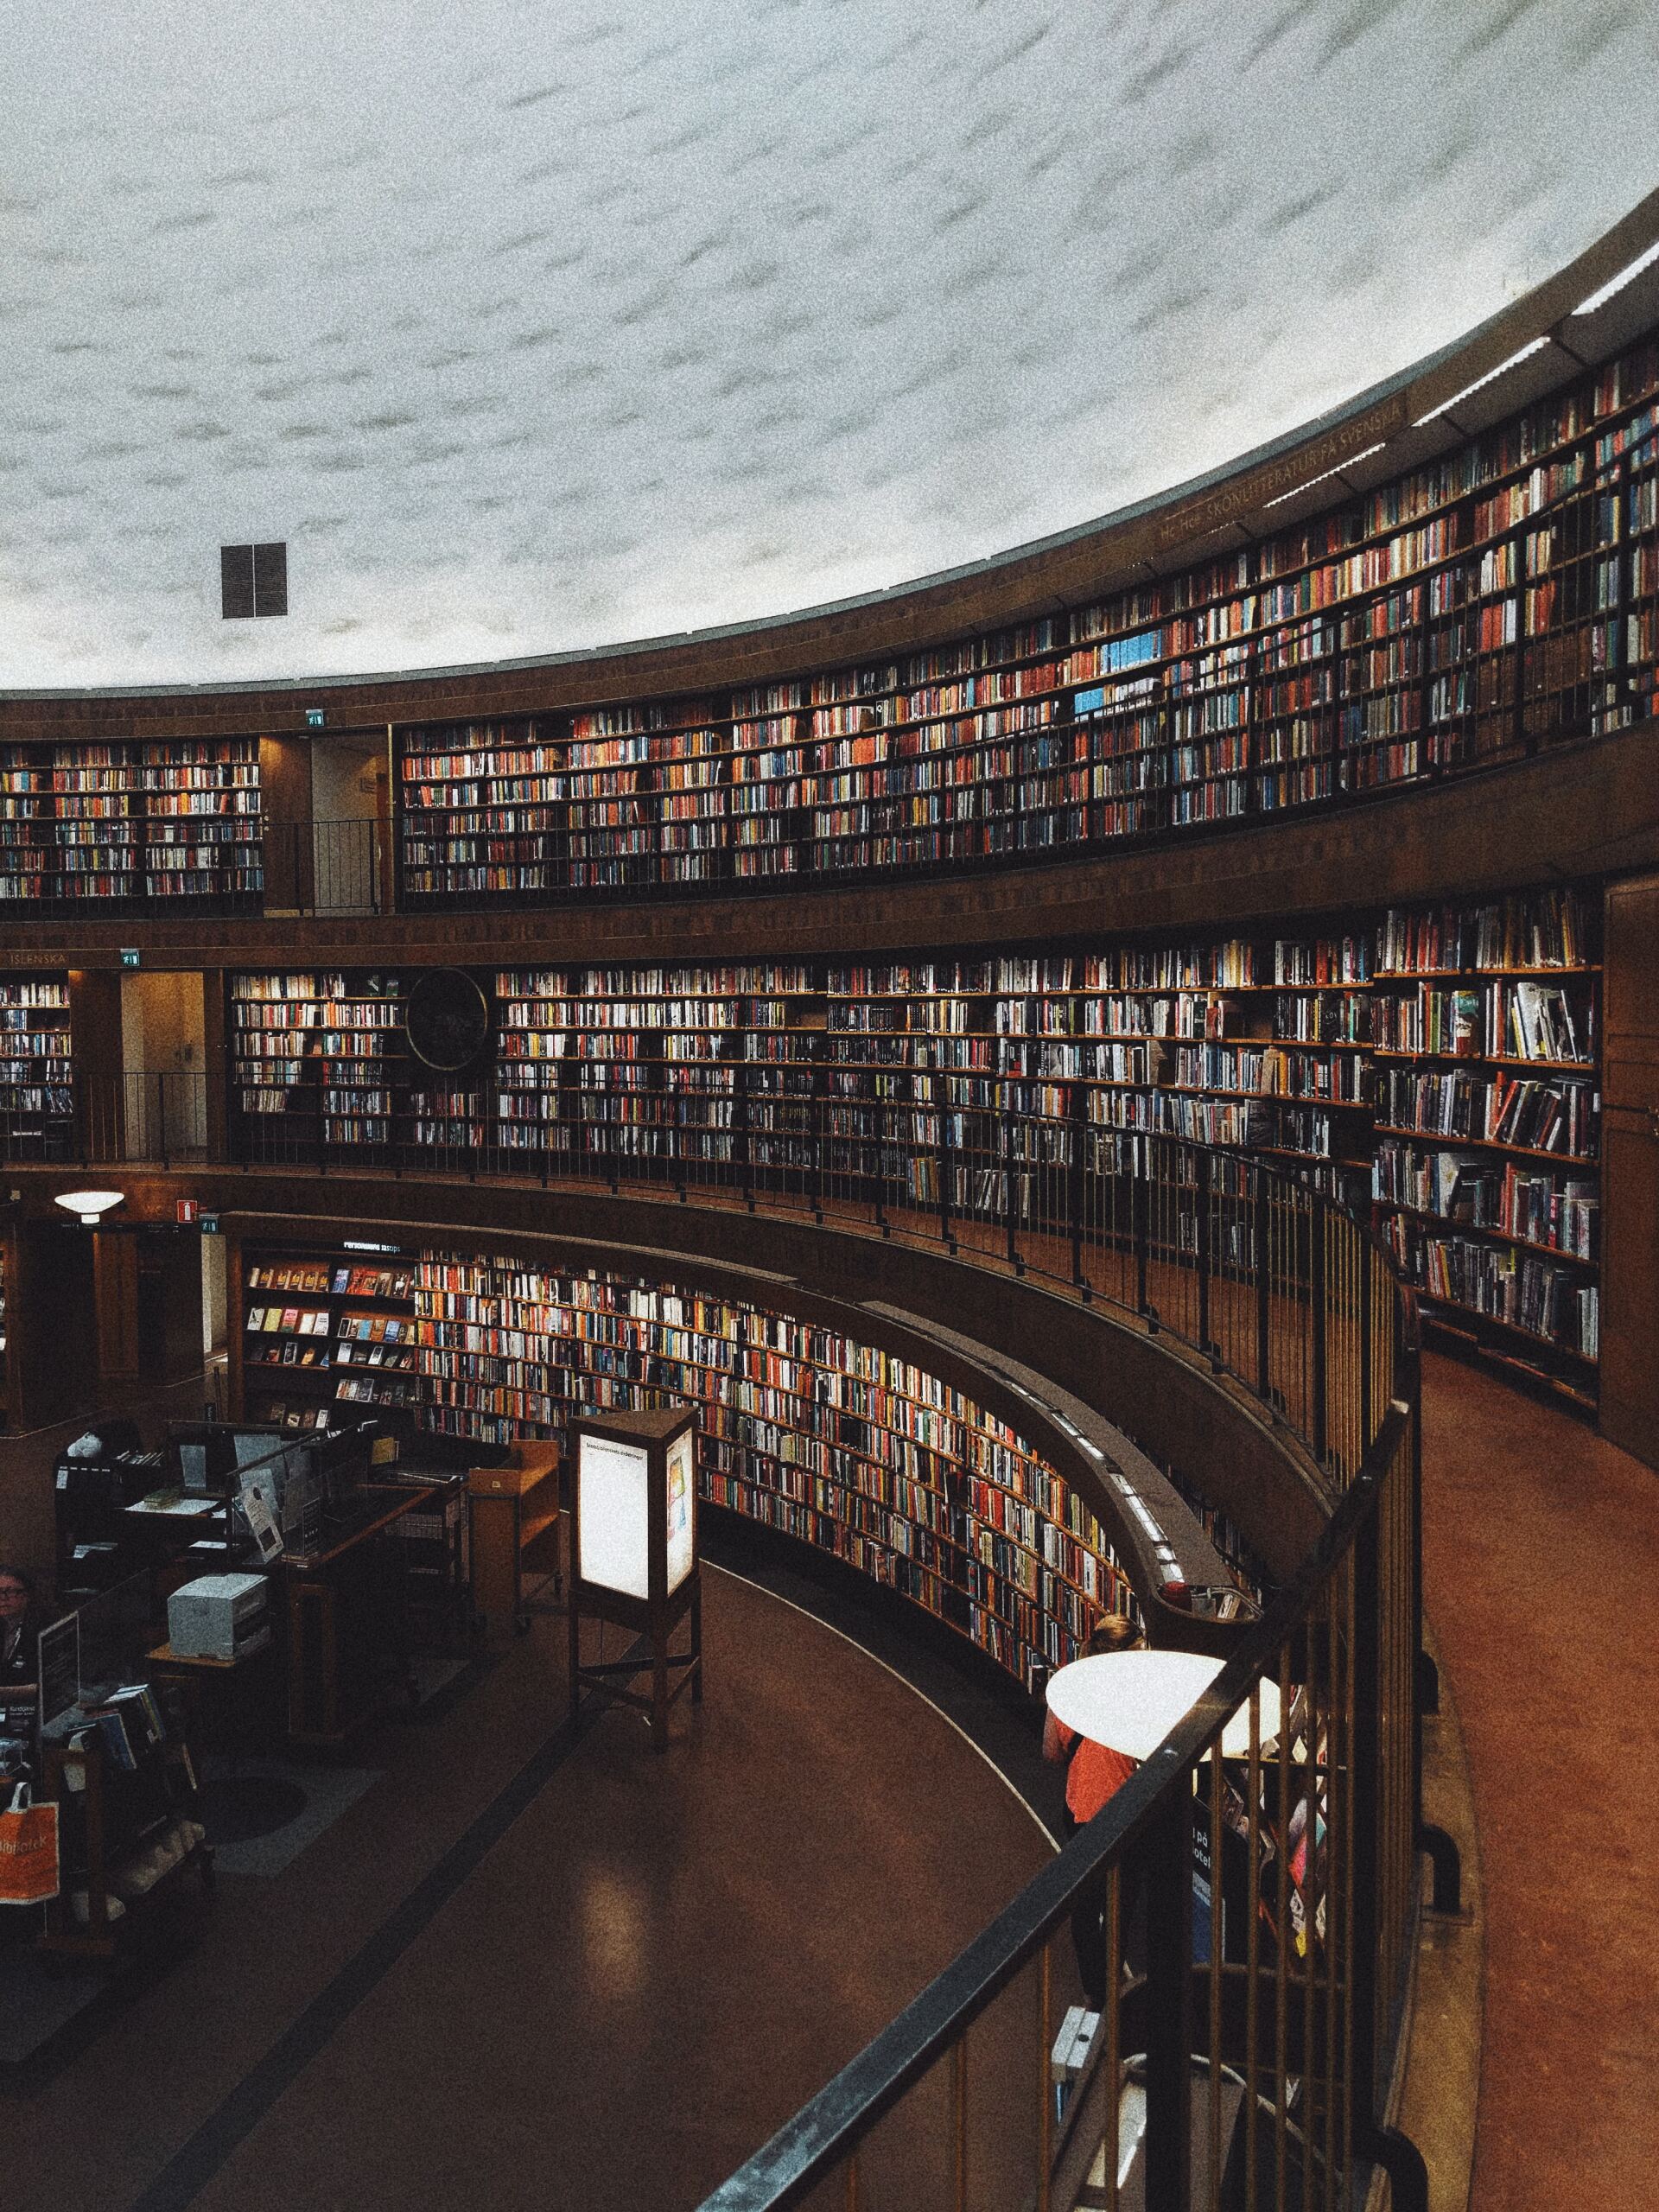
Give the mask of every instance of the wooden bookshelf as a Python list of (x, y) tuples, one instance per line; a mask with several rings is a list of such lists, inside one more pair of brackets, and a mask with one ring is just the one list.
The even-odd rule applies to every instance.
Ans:
[(1592, 1403), (1599, 1346), (1600, 1030), (1598, 906), (1574, 891), (1550, 888), (1475, 906), (1389, 911), (1379, 926), (1372, 997), (1377, 1113), (1372, 1187), (1379, 1229), (1407, 1276), (1421, 1288), (1430, 1317), (1511, 1362), (1529, 1357), (1566, 1392)]
[(1652, 338), (1446, 455), (1255, 544), (1033, 624), (972, 636), (903, 656), (817, 670), (702, 700), (610, 704), (494, 722), (454, 722), (399, 732), (401, 870), (405, 904), (444, 906), (871, 879), (1075, 855), (1136, 837), (1253, 819), (1339, 802), (1524, 755), (1563, 739), (1624, 728), (1653, 710), (1659, 635), (1659, 339)]
[(914, 1365), (824, 1328), (718, 1297), (667, 1290), (639, 1278), (546, 1272), (453, 1254), (423, 1252), (416, 1294), (425, 1421), (439, 1432), (503, 1444), (523, 1435), (559, 1436), (575, 1411), (696, 1402), (699, 1408), (699, 1485), (702, 1497), (824, 1548), (928, 1607), (1025, 1679), (1072, 1656), (1101, 1609), (1127, 1609), (1129, 1588), (1096, 1520), (1056, 1472), (1003, 1422)]
[(394, 1094), (404, 1065), (398, 978), (377, 971), (285, 972), (235, 975), (230, 981), (230, 1071), (238, 1151), (314, 1164), (327, 1153), (344, 1147), (365, 1153), (391, 1147), (394, 1131)]
[(69, 980), (67, 972), (0, 978), (0, 1130), (10, 1159), (48, 1160), (72, 1155), (75, 1122)]
[(486, 976), (499, 1021), (493, 1060), (456, 1089), (436, 1089), (401, 1053), (397, 975), (270, 975), (232, 979), (231, 1035), (245, 1156), (298, 1165), (338, 1155), (406, 1166), (657, 1179), (683, 1189), (777, 1190), (912, 1207), (944, 1220), (1065, 1232), (1070, 1163), (1105, 1176), (1135, 1173), (1135, 1146), (1161, 1135), (1255, 1154), (1295, 1172), (1375, 1224), (1434, 1306), (1529, 1326), (1590, 1387), (1597, 1332), (1599, 982), (1587, 904), (1578, 893), (1541, 890), (1465, 908), (1397, 909), (1304, 934), (1172, 943), (1072, 944), (1034, 952), (854, 960), (503, 968)]
[(137, 912), (152, 903), (210, 902), (218, 912), (257, 911), (264, 892), (261, 800), (257, 738), (80, 743), (21, 742), (0, 747), (0, 901), (23, 901), (48, 913)]

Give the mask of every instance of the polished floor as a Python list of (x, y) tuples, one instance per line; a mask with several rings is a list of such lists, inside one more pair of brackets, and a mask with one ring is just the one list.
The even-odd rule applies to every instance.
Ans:
[(1429, 1356), (1425, 1371), (1424, 1541), (1426, 1603), (1461, 1721), (1473, 1790), (1485, 1892), (1486, 1989), (1471, 2202), (1475, 2212), (1555, 2212), (1572, 2204), (1639, 2212), (1659, 2202), (1659, 1477), (1568, 1417), (1464, 1364)]
[[(670, 1753), (657, 1758), (636, 1715), (610, 1710), (572, 1742), (564, 1736), (563, 1622), (546, 1618), (431, 1720), (381, 1731), (361, 1755), (382, 1777), (275, 1879), (226, 1878), (191, 1953), (149, 1985), (114, 1994), (94, 2031), (0, 2088), (5, 2212), (446, 2212), (480, 2204), (499, 2212), (690, 2208), (914, 1994), (1035, 1871), (1052, 1848), (1035, 1817), (957, 1730), (891, 1672), (828, 1628), (740, 1578), (708, 1571), (709, 1699), (697, 1719), (682, 1704)], [(994, 2025), (976, 2056), (974, 2092), (983, 2183), (1002, 2197), (1007, 2082), (1029, 2081), (1035, 2049), (1005, 2050)], [(934, 2196), (900, 2180), (902, 2127), (868, 2167), (865, 2202), (878, 2212)], [(935, 2145), (947, 2132), (925, 2096), (910, 2123)]]
[[(382, 1729), (358, 1755), (377, 1779), (274, 1878), (227, 1876), (189, 1954), (151, 1980), (135, 1976), (35, 2063), (0, 2082), (5, 2212), (404, 2212), (464, 2206), (688, 2209), (880, 2027), (1044, 1860), (1050, 1847), (1038, 1822), (950, 1723), (885, 1667), (776, 1595), (709, 1571), (710, 1701), (659, 1761), (632, 1715), (607, 1713), (573, 1739), (564, 1732), (563, 1624), (546, 1617), (417, 1722)], [(1570, 2202), (1634, 2210), (1659, 2199), (1659, 1831), (1650, 1804), (1659, 1766), (1659, 1478), (1561, 1414), (1460, 1363), (1426, 1360), (1424, 1540), (1427, 1604), (1465, 1745), (1479, 1830), (1487, 1976), (1471, 2199), (1476, 2212), (1544, 2212)], [(1025, 2180), (1011, 2105), (1034, 2054), (1019, 2001), (984, 2031), (974, 2055), (976, 2202), (1015, 2202)], [(887, 2127), (863, 2177), (867, 2209), (927, 2206), (943, 2190), (944, 2088), (936, 2084)]]

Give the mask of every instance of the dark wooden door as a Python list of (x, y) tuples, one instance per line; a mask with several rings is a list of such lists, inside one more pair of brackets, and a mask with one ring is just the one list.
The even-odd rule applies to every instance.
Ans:
[(1654, 1465), (1659, 1464), (1659, 874), (1611, 883), (1606, 893), (1604, 996), (1603, 1268), (1600, 1308), (1601, 1427), (1609, 1438)]

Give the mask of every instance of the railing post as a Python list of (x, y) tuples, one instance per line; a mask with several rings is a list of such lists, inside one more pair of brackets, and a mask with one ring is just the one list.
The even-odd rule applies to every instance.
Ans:
[(1327, 1285), (1326, 1251), (1326, 1223), (1323, 1201), (1316, 1196), (1310, 1198), (1308, 1217), (1310, 1232), (1309, 1318), (1311, 1332), (1312, 1443), (1316, 1460), (1322, 1468), (1327, 1461), (1327, 1366), (1328, 1333), (1325, 1305)]
[(1217, 1350), (1211, 1336), (1211, 1164), (1209, 1154), (1201, 1147), (1195, 1152), (1195, 1197), (1197, 1211), (1198, 1332), (1199, 1351), (1214, 1362), (1217, 1357)]
[[(755, 1211), (755, 1198), (753, 1186), (748, 1089), (748, 1063), (741, 1060), (736, 1066), (735, 1135), (740, 1189), (747, 1211), (752, 1213)], [(684, 1192), (683, 1173), (682, 1171), (681, 1187), (683, 1198)]]
[[(1147, 2051), (1146, 2203), (1163, 2212), (1186, 2212), (1191, 2202), (1192, 1974), (1192, 1793), (1184, 1784), (1166, 1787), (1166, 1802), (1145, 1840)], [(1170, 1764), (1174, 1753), (1154, 1754), (1154, 1763)], [(1108, 2002), (1116, 2002), (1117, 1992), (1107, 1991)]]
[(1254, 1230), (1253, 1235), (1254, 1259), (1256, 1277), (1257, 1395), (1265, 1402), (1271, 1403), (1271, 1275), (1269, 1255), (1271, 1229), (1271, 1194), (1268, 1177), (1259, 1163), (1251, 1163), (1251, 1172), (1255, 1179)]
[(933, 1080), (938, 1087), (935, 1101), (938, 1136), (937, 1150), (938, 1177), (938, 1211), (940, 1237), (953, 1256), (958, 1248), (951, 1230), (950, 1185), (954, 1165), (954, 1148), (944, 1077), (936, 1072)]
[(885, 1166), (888, 1145), (887, 1104), (885, 1094), (878, 1089), (875, 1096), (874, 1224), (887, 1238), (891, 1232), (885, 1209), (886, 1173)]
[(1132, 1232), (1136, 1272), (1137, 1312), (1148, 1320), (1151, 1333), (1156, 1333), (1159, 1316), (1149, 1295), (1150, 1199), (1154, 1157), (1154, 1141), (1148, 1135), (1141, 1157), (1146, 1172), (1134, 1175), (1131, 1185)]
[(822, 1081), (822, 1069), (815, 1062), (812, 1071), (812, 1087), (810, 1095), (813, 1119), (811, 1205), (815, 1222), (821, 1224), (824, 1217), (825, 1170), (825, 1102)]
[(156, 1077), (156, 1099), (157, 1130), (156, 1148), (159, 1150), (161, 1166), (165, 1170), (170, 1166), (167, 1117), (166, 1075), (158, 1071)]
[(1356, 1534), (1354, 1548), (1352, 1645), (1353, 1764), (1350, 1797), (1353, 1823), (1350, 1866), (1351, 1923), (1350, 2135), (1355, 2156), (1380, 2164), (1389, 2175), (1395, 2212), (1428, 2212), (1427, 2178), (1422, 2158), (1409, 2139), (1382, 2123), (1377, 2114), (1382, 2091), (1377, 2079), (1378, 1963), (1377, 1885), (1379, 1868), (1382, 1643), (1379, 1522), (1383, 1478), (1365, 1478), (1372, 1493)]
[(1005, 1109), (1002, 1116), (1001, 1147), (1005, 1193), (1004, 1212), (1007, 1260), (1017, 1276), (1023, 1276), (1026, 1265), (1018, 1250), (1017, 1228), (1019, 1211), (1015, 1188), (1014, 1124), (1012, 1114)]
[(1084, 1084), (1076, 1081), (1071, 1085), (1069, 1128), (1071, 1152), (1068, 1199), (1072, 1265), (1072, 1284), (1088, 1299), (1090, 1292), (1083, 1264), (1084, 1205), (1085, 1201), (1085, 1157), (1089, 1127), (1086, 1112), (1086, 1096)]

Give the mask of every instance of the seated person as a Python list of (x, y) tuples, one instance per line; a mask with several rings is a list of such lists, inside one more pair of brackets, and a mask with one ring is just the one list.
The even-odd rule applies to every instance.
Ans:
[[(1137, 1770), (1139, 1762), (1110, 1748), (1077, 1736), (1050, 1711), (1046, 1715), (1042, 1752), (1048, 1761), (1067, 1765), (1065, 1827), (1068, 1836), (1084, 1827)], [(1071, 1931), (1079, 1977), (1090, 2011), (1099, 2012), (1105, 2004), (1108, 1946), (1104, 1921), (1107, 1893), (1103, 1880), (1093, 1892), (1085, 1892), (1072, 1910)], [(1088, 1641), (1086, 1656), (1144, 1649), (1147, 1639), (1135, 1620), (1110, 1613), (1097, 1624)], [(1141, 1884), (1139, 1861), (1123, 1869), (1120, 1894), (1120, 1926), (1123, 1949), (1138, 1936), (1130, 1930), (1138, 1911)]]
[(41, 1623), (35, 1603), (35, 1583), (26, 1571), (0, 1562), (0, 1690), (36, 1681), (36, 1640)]

